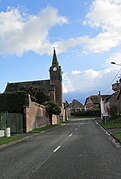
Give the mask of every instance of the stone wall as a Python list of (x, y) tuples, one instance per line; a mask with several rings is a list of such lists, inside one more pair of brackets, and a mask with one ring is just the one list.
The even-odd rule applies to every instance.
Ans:
[(53, 114), (52, 117), (52, 125), (54, 125), (58, 123), (58, 119), (57, 116)]
[(4, 130), (0, 130), (0, 137), (4, 137), (5, 135), (5, 131)]

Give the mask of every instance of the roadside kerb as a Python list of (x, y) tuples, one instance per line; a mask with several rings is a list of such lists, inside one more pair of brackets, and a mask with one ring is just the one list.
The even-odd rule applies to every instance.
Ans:
[(21, 142), (25, 140), (33, 137), (41, 134), (45, 132), (46, 131), (48, 131), (52, 129), (57, 128), (57, 127), (67, 125), (65, 123), (63, 124), (57, 125), (56, 127), (44, 130), (40, 132), (34, 133), (30, 135), (26, 134), (28, 135), (23, 137), (22, 138), (12, 142), (7, 143), (9, 144), (4, 144), (0, 145), (0, 149), (2, 149), (10, 146)]
[(41, 133), (35, 133), (37, 134), (33, 134), (29, 136), (22, 137), (22, 138), (12, 142), (7, 143), (9, 144), (4, 144), (0, 145), (0, 149), (2, 149), (10, 146), (21, 142), (32, 137), (39, 135)]
[(95, 120), (98, 125), (110, 136), (120, 145), (121, 148), (121, 141), (112, 134), (109, 130), (105, 128), (96, 120)]

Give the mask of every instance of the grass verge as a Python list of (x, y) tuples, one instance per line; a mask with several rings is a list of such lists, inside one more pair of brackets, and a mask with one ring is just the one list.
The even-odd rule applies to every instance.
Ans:
[(53, 128), (59, 126), (56, 124), (54, 125), (48, 125), (41, 128), (36, 128), (29, 132), (30, 133), (39, 133), (48, 129)]
[(121, 118), (117, 118), (119, 119), (111, 120), (106, 121), (106, 124), (105, 122), (101, 122), (101, 124), (104, 128), (109, 129), (117, 128), (121, 128)]
[(0, 145), (7, 144), (14, 141), (18, 140), (22, 138), (22, 136), (12, 136), (8, 137), (0, 137)]
[(115, 132), (114, 135), (117, 139), (121, 141), (121, 132)]
[(60, 122), (61, 124), (65, 124), (70, 122), (71, 121), (68, 120)]
[[(16, 135), (8, 137), (0, 137), (0, 145), (7, 144), (11, 142), (13, 142), (21, 139), (27, 135), (25, 134), (24, 136), (23, 134), (19, 136)], [(39, 133), (48, 129), (53, 128), (59, 125), (47, 125), (47, 126), (40, 128), (33, 129), (33, 130), (27, 133), (28, 134)]]

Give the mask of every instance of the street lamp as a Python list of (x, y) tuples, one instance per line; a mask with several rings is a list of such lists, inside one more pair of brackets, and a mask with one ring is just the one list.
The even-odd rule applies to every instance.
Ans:
[(117, 64), (116, 62), (112, 62), (110, 63), (116, 65), (121, 66), (121, 64)]
[[(120, 104), (120, 100), (118, 99), (117, 98), (118, 102), (118, 106), (119, 114), (120, 116), (120, 111), (121, 107)], [(120, 77), (119, 84), (119, 93), (120, 95), (121, 85), (121, 79)], [(118, 64), (114, 62), (112, 62), (110, 63), (116, 65), (121, 66), (121, 64)], [(120, 72), (119, 70), (118, 74)], [(121, 69), (120, 68), (120, 70), (121, 70)], [(116, 74), (116, 76), (117, 76), (117, 75)], [(118, 96), (118, 98), (119, 98), (119, 97)]]
[(111, 64), (115, 64), (115, 62), (111, 62)]

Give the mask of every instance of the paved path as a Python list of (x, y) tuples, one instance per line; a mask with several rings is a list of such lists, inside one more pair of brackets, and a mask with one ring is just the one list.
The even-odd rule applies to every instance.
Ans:
[(115, 128), (113, 129), (108, 129), (108, 131), (113, 133), (117, 132), (121, 132), (121, 128)]
[(94, 120), (87, 120), (74, 120), (70, 123), (61, 127), (55, 128), (49, 130), (44, 133), (4, 149), (0, 150), (0, 179), (121, 179), (121, 150), (120, 146), (116, 145), (111, 139), (100, 127)]

